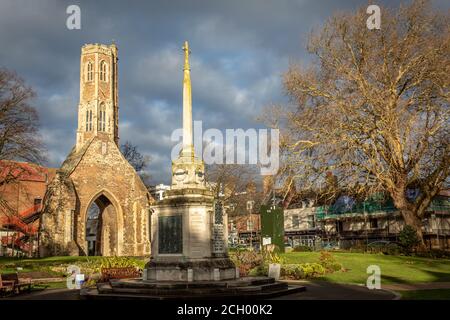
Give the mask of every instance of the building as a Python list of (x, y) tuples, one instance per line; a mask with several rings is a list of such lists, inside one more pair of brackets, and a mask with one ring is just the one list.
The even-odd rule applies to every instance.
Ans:
[(229, 217), (228, 225), (229, 243), (233, 245), (241, 244), (242, 245), (250, 245), (250, 243), (254, 244), (260, 242), (260, 232), (261, 228), (260, 219), (260, 214), (256, 214), (252, 213), (254, 214), (238, 215), (233, 217)]
[[(75, 145), (49, 185), (44, 199), (40, 230), (40, 252), (42, 256), (57, 255), (86, 255), (91, 254), (108, 256), (119, 255), (148, 255), (150, 251), (150, 236), (149, 226), (150, 204), (154, 201), (138, 175), (119, 150), (118, 113), (118, 50), (116, 45), (88, 44), (82, 47), (80, 62), (80, 96), (78, 110), (78, 125)], [(89, 214), (91, 207), (98, 208), (98, 222), (94, 224)], [(95, 250), (91, 247), (95, 240)], [(97, 230), (91, 230), (95, 224)]]
[[(363, 246), (378, 241), (389, 241), (394, 242), (398, 241), (398, 236), (405, 224), (400, 213), (389, 200), (383, 203), (375, 201), (366, 201), (362, 203), (352, 203), (346, 206), (317, 206), (311, 201), (304, 201), (299, 203), (293, 208), (289, 208), (284, 210), (285, 224), (285, 235), (288, 243), (293, 247), (300, 245), (312, 247), (322, 247), (326, 246), (344, 248)], [(450, 199), (447, 192), (443, 192), (435, 198), (427, 211), (423, 224), (423, 231), (426, 244), (431, 248), (450, 249)]]
[(0, 180), (5, 181), (10, 180), (6, 183), (2, 183), (0, 187), (0, 197), (2, 205), (0, 205), (0, 238), (1, 242), (0, 255), (6, 255), (25, 254), (31, 256), (35, 254), (37, 246), (37, 232), (39, 224), (39, 218), (42, 206), (42, 202), (49, 183), (55, 175), (56, 169), (43, 167), (38, 165), (24, 162), (6, 161), (0, 161)]
[(284, 209), (284, 224), (286, 243), (292, 247), (301, 246), (316, 247), (319, 243), (320, 239), (319, 230), (320, 230), (316, 215), (314, 204), (312, 201), (303, 201), (298, 208)]

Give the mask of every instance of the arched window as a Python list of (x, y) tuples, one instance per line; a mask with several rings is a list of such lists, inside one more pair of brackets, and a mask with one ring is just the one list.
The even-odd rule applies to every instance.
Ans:
[(92, 131), (92, 110), (87, 110), (86, 113), (86, 131)]
[(104, 104), (103, 102), (100, 106), (99, 110), (98, 121), (98, 131), (100, 131), (104, 132), (106, 127), (106, 109)]
[(86, 81), (93, 81), (93, 66), (92, 62), (89, 61), (87, 64), (86, 71)]
[(105, 61), (101, 61), (100, 64), (100, 80), (103, 81), (107, 81), (107, 65)]

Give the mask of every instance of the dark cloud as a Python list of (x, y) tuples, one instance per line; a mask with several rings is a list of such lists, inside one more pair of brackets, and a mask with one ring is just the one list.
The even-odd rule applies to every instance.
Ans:
[[(312, 28), (319, 25), (336, 10), (351, 10), (367, 5), (367, 1), (327, 1), (285, 0), (261, 1), (257, 0), (211, 1), (99, 1), (1, 0), (0, 5), (0, 65), (17, 71), (39, 93), (35, 103), (41, 118), (41, 132), (47, 146), (50, 166), (59, 166), (66, 156), (75, 141), (79, 87), (79, 56), (82, 45), (86, 43), (110, 43), (114, 38), (119, 48), (120, 138), (138, 145), (141, 151), (152, 157), (151, 173), (155, 183), (168, 182), (170, 177), (170, 152), (173, 144), (170, 139), (172, 131), (181, 125), (182, 61), (181, 44), (189, 39), (192, 50), (192, 72), (194, 119), (203, 121), (204, 128), (249, 128), (262, 126), (255, 119), (265, 105), (286, 101), (281, 88), (281, 75), (288, 66), (290, 59), (307, 59), (304, 47), (307, 35)], [(81, 7), (82, 30), (68, 30), (66, 26), (66, 7), (74, 3)], [(434, 1), (438, 7), (448, 7), (448, 1)], [(388, 1), (389, 5), (398, 5), (398, 1)]]

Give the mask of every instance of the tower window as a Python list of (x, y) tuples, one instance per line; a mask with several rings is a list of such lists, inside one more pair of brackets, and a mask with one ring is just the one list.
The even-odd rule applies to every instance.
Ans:
[(106, 123), (106, 109), (104, 104), (102, 103), (100, 106), (99, 110), (98, 121), (98, 131), (105, 131)]
[(86, 131), (91, 131), (92, 129), (92, 110), (87, 110), (86, 113)]
[(87, 64), (86, 77), (86, 81), (93, 81), (93, 66), (92, 62), (89, 61)]
[(107, 65), (105, 61), (101, 61), (100, 64), (100, 80), (103, 81), (107, 81)]

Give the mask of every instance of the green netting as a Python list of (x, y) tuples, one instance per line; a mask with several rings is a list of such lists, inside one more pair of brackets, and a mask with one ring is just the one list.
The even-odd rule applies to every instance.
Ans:
[[(381, 201), (384, 199), (378, 195), (376, 195), (369, 200), (362, 202), (358, 202), (350, 208), (336, 208), (333, 206), (325, 206), (317, 207), (315, 211), (317, 219), (330, 218), (334, 218), (343, 215), (356, 214), (354, 215), (363, 214), (373, 214), (382, 212), (385, 213), (391, 213), (397, 210), (394, 205), (392, 199), (388, 199), (387, 201)], [(431, 204), (428, 210), (437, 211), (446, 211), (450, 212), (450, 200), (446, 197), (438, 197), (433, 199)]]

